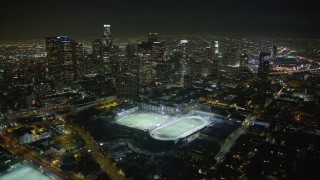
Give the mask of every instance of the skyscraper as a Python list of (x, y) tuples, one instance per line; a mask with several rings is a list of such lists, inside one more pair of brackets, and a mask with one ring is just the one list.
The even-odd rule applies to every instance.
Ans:
[(112, 44), (111, 34), (111, 30), (110, 27), (112, 27), (108, 24), (105, 24), (103, 30), (103, 38), (102, 45), (103, 59), (105, 66), (106, 64), (107, 69), (111, 70), (110, 69), (110, 55)]
[(60, 41), (68, 38), (63, 36), (64, 37), (46, 37), (46, 51), (47, 55), (48, 71), (49, 75), (55, 78), (56, 79), (60, 79), (61, 75), (62, 77), (62, 72), (61, 68), (62, 66), (63, 60), (61, 57), (61, 52)]
[(72, 82), (76, 80), (77, 78), (77, 60), (75, 56), (75, 44), (74, 40), (66, 39), (61, 41), (61, 54), (63, 62), (62, 65), (62, 69), (63, 73), (62, 80), (65, 82)]
[(180, 42), (180, 46), (182, 54), (182, 57), (180, 61), (181, 67), (181, 73), (182, 77), (186, 74), (188, 74), (190, 70), (189, 71), (188, 56), (188, 40), (181, 40)]
[(139, 98), (139, 77), (133, 74), (129, 73), (122, 73), (117, 77), (116, 82), (117, 98), (122, 99), (128, 99), (135, 100)]
[(100, 39), (96, 39), (94, 40), (93, 40), (91, 44), (92, 46), (92, 53), (93, 57), (95, 60), (99, 60), (102, 59), (102, 43)]
[(157, 33), (149, 33), (148, 36), (148, 42), (150, 43), (157, 42)]
[(111, 26), (109, 24), (105, 24), (107, 25), (104, 25), (103, 34), (103, 47), (107, 49), (111, 48), (112, 44), (111, 33), (111, 28), (110, 30)]
[(247, 54), (241, 54), (240, 57), (240, 75), (242, 78), (246, 78), (246, 76), (247, 76), (249, 72), (248, 65), (249, 59), (249, 55)]
[(277, 57), (277, 45), (273, 44), (271, 51), (271, 58), (274, 59)]
[[(140, 64), (139, 63), (139, 68), (140, 84), (143, 85), (148, 85), (152, 82), (156, 80), (156, 74), (161, 74), (163, 73), (159, 73), (159, 70), (164, 67), (166, 62), (164, 62), (164, 55), (165, 47), (163, 42), (159, 42), (157, 38), (157, 33), (149, 33), (148, 36), (148, 42), (141, 42), (138, 46), (138, 53)], [(163, 78), (159, 78), (161, 79), (157, 79), (163, 82)], [(158, 66), (157, 67), (158, 64), (163, 64)]]
[(270, 63), (271, 54), (266, 52), (260, 52), (259, 55), (259, 61), (258, 76), (259, 80), (263, 82), (267, 81), (270, 69), (269, 65)]
[(92, 54), (91, 58), (87, 60), (86, 68), (88, 73), (102, 73), (103, 71), (103, 50), (102, 43), (101, 39), (96, 39), (91, 42), (92, 49)]
[(49, 71), (49, 75), (57, 81), (62, 81), (68, 83), (76, 81), (79, 76), (83, 75), (83, 49), (81, 43), (77, 43), (73, 40), (66, 36), (61, 36), (57, 37), (46, 37), (46, 47), (48, 67)]
[(239, 68), (239, 60), (237, 54), (237, 50), (235, 49), (227, 49), (223, 56), (222, 68), (223, 68), (225, 76), (228, 79), (234, 79), (238, 77), (240, 71)]
[(75, 71), (76, 72), (75, 77), (76, 79), (81, 78), (83, 77), (85, 70), (84, 55), (83, 44), (78, 42), (76, 42), (75, 45), (75, 57), (76, 55), (75, 68), (76, 68)]
[(214, 50), (215, 54), (219, 54), (219, 41), (214, 41)]

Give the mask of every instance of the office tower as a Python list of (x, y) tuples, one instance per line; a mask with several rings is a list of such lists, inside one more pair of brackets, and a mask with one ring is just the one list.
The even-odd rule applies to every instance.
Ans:
[(139, 99), (139, 77), (136, 75), (129, 73), (123, 73), (119, 75), (116, 80), (116, 90), (117, 98), (122, 99), (128, 99), (135, 100)]
[(3, 73), (3, 77), (4, 83), (6, 87), (4, 88), (9, 88), (9, 90), (12, 86), (13, 88), (14, 82), (14, 70), (11, 68), (6, 68), (8, 69), (4, 69)]
[(140, 78), (139, 83), (140, 81), (140, 85), (144, 86), (148, 86), (151, 82), (154, 82), (156, 74), (155, 67), (156, 67), (156, 63), (153, 63), (151, 60), (151, 55), (149, 54), (139, 54), (139, 69), (138, 73)]
[(271, 54), (266, 52), (260, 52), (259, 55), (259, 62), (258, 73), (258, 77), (261, 82), (265, 82), (267, 81), (270, 69), (269, 65), (270, 63)]
[[(57, 81), (62, 81), (65, 83), (70, 83), (76, 81), (79, 75), (81, 76), (83, 71), (81, 67), (83, 63), (83, 49), (81, 43), (77, 43), (73, 40), (66, 36), (62, 36), (58, 37), (46, 37), (46, 47), (48, 67), (49, 71), (49, 75), (53, 77)], [(80, 72), (78, 72), (78, 65), (80, 69)]]
[(149, 33), (148, 38), (148, 42), (142, 42), (139, 44), (138, 45), (138, 53), (141, 54), (150, 54), (151, 56), (151, 61), (155, 62), (159, 62), (163, 61), (165, 48), (164, 43), (162, 42), (157, 41), (157, 33)]
[(213, 49), (210, 45), (209, 47), (206, 47), (205, 51), (205, 55), (204, 60), (205, 58), (205, 63), (203, 63), (203, 71), (204, 75), (206, 75), (211, 74), (212, 76), (217, 78), (219, 73), (219, 63), (217, 53), (216, 55), (213, 51)]
[(224, 73), (224, 76), (228, 79), (234, 79), (238, 77), (239, 73), (239, 61), (237, 55), (237, 51), (234, 49), (227, 49), (223, 56), (222, 68)]
[(219, 41), (214, 41), (214, 50), (215, 54), (219, 54)]
[(182, 57), (180, 61), (181, 67), (181, 72), (182, 78), (185, 74), (189, 74), (190, 70), (189, 67), (190, 69), (188, 62), (188, 40), (181, 40), (180, 43), (180, 48), (182, 53)]
[(151, 60), (154, 62), (161, 62), (165, 59), (164, 58), (165, 47), (163, 42), (159, 42), (155, 41), (157, 42), (153, 42), (151, 48)]
[(274, 59), (277, 57), (277, 45), (273, 44), (271, 52), (271, 58)]
[(193, 81), (200, 81), (202, 76), (202, 63), (198, 60), (193, 59), (193, 60), (190, 61), (190, 74), (188, 75), (191, 75)]
[(129, 73), (130, 63), (127, 57), (127, 47), (125, 46), (119, 46), (118, 52), (119, 62), (119, 72), (125, 73)]
[(112, 45), (111, 32), (111, 28), (110, 30), (111, 26), (109, 24), (105, 24), (103, 30), (103, 39), (102, 44), (103, 60), (105, 65), (108, 70), (110, 70), (110, 56)]
[(84, 57), (84, 53), (83, 44), (81, 43), (75, 43), (75, 54), (76, 58), (75, 65), (75, 71), (76, 75), (75, 76), (76, 80), (83, 77), (84, 76), (85, 68)]
[(240, 74), (241, 78), (246, 78), (249, 72), (248, 65), (249, 59), (249, 55), (247, 54), (241, 54), (240, 57)]
[(149, 43), (158, 42), (157, 39), (157, 33), (149, 33), (148, 36), (148, 41)]
[(103, 34), (103, 46), (104, 50), (107, 49), (105, 50), (110, 50), (110, 49), (112, 46), (111, 32), (111, 28), (110, 30), (111, 26), (109, 24), (105, 24), (107, 25), (104, 25)]
[(97, 61), (97, 62), (101, 60), (102, 62), (102, 43), (100, 39), (97, 39), (93, 40), (91, 44), (92, 46), (92, 53), (93, 59)]
[(237, 51), (234, 49), (227, 49), (223, 56), (223, 63), (222, 61), (223, 68), (227, 68), (229, 66), (233, 66), (237, 64), (238, 64)]
[(91, 42), (92, 51), (91, 56), (89, 56), (86, 60), (86, 71), (84, 71), (88, 74), (103, 74), (103, 48), (101, 39), (96, 39)]
[(170, 81), (169, 66), (168, 62), (160, 62), (162, 63), (158, 63), (155, 68), (156, 72), (156, 74), (155, 79), (157, 83), (160, 83), (164, 85)]
[(46, 72), (47, 74), (46, 69), (45, 62), (41, 61), (38, 61), (34, 63), (34, 76), (35, 80), (41, 80), (46, 78)]
[(61, 40), (68, 39), (68, 37), (63, 36), (61, 37), (46, 37), (46, 51), (47, 55), (48, 71), (49, 75), (53, 77), (58, 80), (59, 79), (61, 78), (62, 74), (62, 69), (61, 71), (63, 60), (61, 57), (61, 46), (60, 44)]
[(77, 76), (76, 70), (77, 72), (76, 66), (75, 49), (75, 45), (74, 47), (75, 42), (73, 40), (67, 39), (69, 40), (65, 40), (61, 41), (61, 53), (63, 61), (62, 66), (63, 73), (62, 80), (65, 82), (72, 82), (76, 80), (76, 74)]
[(164, 55), (165, 47), (163, 42), (161, 42), (157, 41), (157, 33), (149, 33), (148, 38), (148, 42), (141, 42), (138, 46), (138, 51), (139, 63), (140, 61), (139, 67), (140, 85), (148, 85), (156, 80), (156, 69), (158, 64), (164, 63)]

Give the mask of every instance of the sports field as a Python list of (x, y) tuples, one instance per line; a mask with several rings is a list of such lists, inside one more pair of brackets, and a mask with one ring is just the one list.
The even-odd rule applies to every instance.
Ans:
[(20, 169), (7, 174), (3, 176), (0, 176), (0, 180), (49, 180), (51, 179), (47, 176), (46, 176), (37, 170), (36, 170), (31, 167), (27, 166)]
[(204, 127), (207, 123), (202, 119), (198, 117), (192, 116), (189, 117), (185, 117), (178, 120), (174, 122), (157, 128), (151, 131), (150, 134), (153, 138), (160, 140), (174, 140), (185, 137)]
[(130, 115), (117, 120), (117, 123), (123, 125), (130, 127), (139, 129), (144, 130), (148, 130), (155, 127), (166, 120), (169, 117), (158, 114), (152, 113), (137, 113)]

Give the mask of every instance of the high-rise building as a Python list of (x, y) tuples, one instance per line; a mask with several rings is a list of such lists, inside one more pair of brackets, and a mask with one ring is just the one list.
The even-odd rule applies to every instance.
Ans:
[(206, 75), (211, 74), (212, 76), (217, 78), (219, 74), (219, 65), (218, 56), (217, 54), (213, 52), (213, 48), (210, 46), (205, 48), (205, 63), (203, 63), (204, 68), (203, 66), (204, 74)]
[(46, 37), (46, 47), (48, 67), (49, 71), (49, 75), (57, 81), (62, 81), (66, 83), (75, 82), (78, 78), (80, 74), (80, 77), (83, 73), (83, 49), (81, 43), (77, 43), (73, 40), (66, 36), (62, 36), (58, 37)]
[(248, 54), (244, 54), (244, 53), (240, 55), (240, 76), (243, 78), (247, 77), (247, 76), (249, 72), (248, 65), (249, 60), (249, 56)]
[(163, 42), (157, 41), (157, 33), (149, 33), (148, 36), (148, 42), (143, 42), (139, 44), (138, 45), (138, 53), (141, 54), (150, 54), (151, 56), (151, 61), (156, 62), (160, 62), (163, 60), (164, 56), (165, 47)]
[(163, 42), (159, 42), (157, 39), (157, 33), (149, 33), (148, 38), (148, 42), (143, 42), (139, 44), (138, 45), (139, 68), (140, 84), (143, 85), (148, 85), (152, 82), (157, 81), (156, 77), (157, 71), (163, 67), (162, 65), (157, 66), (158, 64), (162, 64), (166, 62), (164, 62), (164, 57), (165, 47)]
[(102, 60), (102, 43), (100, 39), (97, 39), (93, 40), (91, 44), (92, 46), (92, 54), (94, 59), (97, 60)]
[(258, 76), (259, 80), (263, 82), (267, 81), (270, 70), (269, 63), (270, 65), (271, 54), (266, 52), (260, 52), (259, 55), (259, 61)]
[(104, 26), (103, 33), (103, 48), (110, 49), (112, 46), (111, 31), (111, 26), (109, 24), (105, 24)]
[(164, 84), (168, 83), (170, 79), (169, 72), (169, 66), (168, 62), (162, 62), (157, 64), (155, 69), (156, 71), (156, 79), (155, 77), (156, 82), (158, 82)]
[(119, 75), (116, 80), (116, 87), (117, 93), (116, 91), (117, 97), (117, 98), (122, 99), (128, 99), (135, 100), (139, 99), (139, 77), (133, 74), (129, 73), (123, 73)]
[(62, 67), (63, 60), (61, 57), (61, 41), (69, 38), (67, 37), (64, 36), (60, 37), (46, 37), (46, 51), (47, 55), (48, 71), (49, 75), (55, 78), (55, 79), (59, 79), (62, 77), (62, 73), (63, 73), (61, 69)]
[(239, 60), (237, 54), (237, 50), (233, 49), (227, 49), (223, 56), (222, 68), (225, 76), (228, 79), (234, 79), (238, 77), (240, 71), (239, 66)]
[(46, 78), (46, 70), (45, 63), (42, 61), (38, 61), (34, 63), (34, 66), (35, 72), (34, 76), (36, 80), (40, 80)]
[(148, 36), (148, 41), (149, 43), (158, 42), (157, 39), (157, 33), (149, 33)]
[(202, 63), (200, 61), (193, 59), (190, 62), (190, 74), (188, 75), (191, 75), (193, 81), (200, 81), (202, 76)]
[(182, 78), (185, 74), (189, 74), (190, 70), (189, 67), (190, 69), (188, 61), (188, 40), (181, 40), (180, 42), (180, 46), (182, 54), (182, 57), (180, 61), (181, 67), (181, 72)]
[(111, 26), (109, 24), (105, 24), (103, 30), (103, 38), (102, 45), (103, 59), (105, 66), (106, 64), (107, 69), (110, 69), (110, 56), (112, 45), (111, 30)]
[(271, 52), (271, 58), (274, 59), (277, 57), (277, 45), (273, 44)]
[(77, 78), (77, 61), (75, 55), (75, 44), (74, 40), (73, 40), (67, 39), (69, 40), (65, 40), (61, 41), (61, 54), (63, 62), (62, 65), (62, 69), (63, 73), (62, 80), (65, 82), (72, 82), (76, 80)]
[(102, 74), (103, 72), (103, 50), (102, 43), (101, 39), (96, 39), (91, 42), (92, 51), (91, 56), (87, 56), (86, 61), (85, 69), (87, 74)]
[(233, 66), (237, 64), (238, 64), (237, 51), (234, 49), (227, 49), (225, 53), (223, 55), (223, 63), (222, 61), (223, 68), (225, 68), (229, 66)]
[(219, 54), (219, 41), (214, 41), (214, 50), (215, 54)]
[(78, 42), (79, 43), (75, 43), (75, 54), (76, 58), (75, 65), (76, 79), (82, 78), (84, 75), (85, 71), (84, 54), (83, 44)]

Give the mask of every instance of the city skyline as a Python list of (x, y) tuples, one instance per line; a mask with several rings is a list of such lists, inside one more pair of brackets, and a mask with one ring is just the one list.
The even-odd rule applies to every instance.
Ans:
[(112, 24), (114, 37), (126, 37), (134, 35), (141, 35), (151, 32), (157, 32), (163, 34), (214, 34), (221, 35), (232, 34), (266, 36), (286, 36), (309, 37), (318, 37), (320, 27), (316, 12), (315, 6), (312, 2), (307, 3), (266, 1), (255, 1), (249, 0), (238, 2), (225, 3), (225, 1), (209, 1), (205, 0), (200, 2), (190, 1), (175, 1), (173, 2), (165, 0), (161, 1), (156, 0), (148, 1), (145, 0), (136, 2), (126, 0), (116, 1), (93, 1), (89, 3), (85, 1), (73, 1), (75, 0), (64, 1), (58, 0), (53, 4), (48, 1), (43, 1), (35, 0), (31, 2), (26, 2), (19, 0), (3, 2), (5, 9), (0, 12), (3, 27), (0, 31), (0, 39), (27, 39), (34, 38), (39, 39), (46, 36), (69, 35), (76, 38), (101, 37), (101, 26), (104, 24)]
[(164, 0), (94, 0), (90, 1), (60, 0), (53, 1), (45, 0), (8, 0), (2, 3), (0, 37), (0, 179), (48, 180), (53, 179), (95, 180), (124, 179), (272, 179), (317, 179), (320, 175), (319, 167), (314, 165), (320, 161), (320, 25), (315, 2), (290, 2), (270, 0), (244, 0), (240, 1), (222, 0), (178, 0), (174, 1)]

